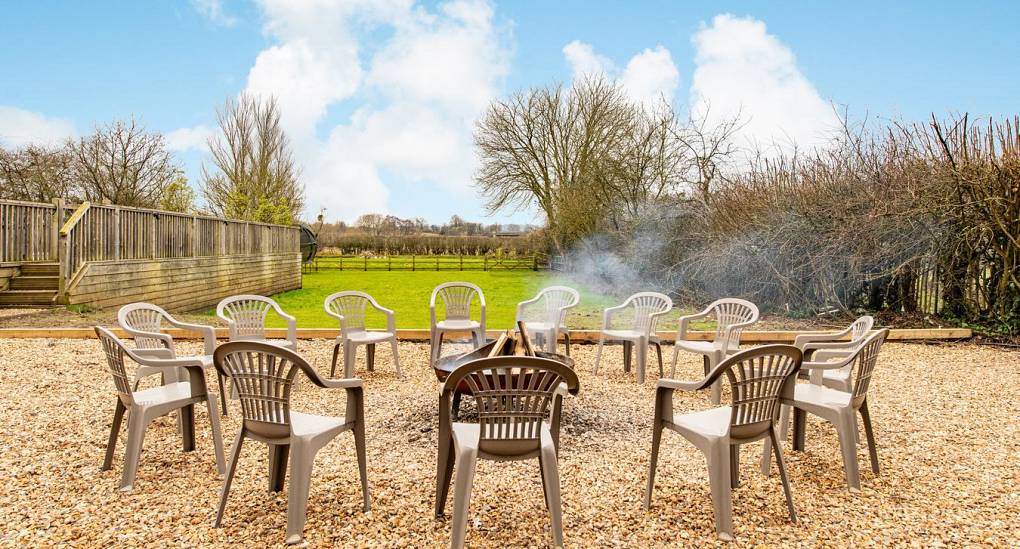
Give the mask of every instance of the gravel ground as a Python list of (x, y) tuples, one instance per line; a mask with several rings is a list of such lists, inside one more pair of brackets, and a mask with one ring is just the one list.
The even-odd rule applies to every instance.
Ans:
[[(1011, 527), (1020, 513), (1020, 421), (1020, 354), (969, 345), (887, 344), (882, 353), (871, 396), (882, 470), (881, 477), (869, 473), (866, 448), (860, 448), (863, 492), (851, 495), (846, 488), (834, 429), (813, 417), (809, 423), (807, 452), (787, 454), (800, 523), (789, 523), (778, 476), (762, 477), (755, 466), (760, 452), (746, 447), (741, 457), (742, 485), (733, 492), (736, 546), (861, 546), (1020, 545), (1020, 530)], [(221, 529), (211, 528), (221, 480), (216, 474), (205, 410), (196, 411), (197, 451), (182, 453), (173, 418), (160, 418), (149, 429), (133, 494), (118, 493), (125, 432), (121, 435), (113, 471), (99, 471), (115, 401), (111, 381), (96, 340), (0, 340), (0, 421), (8, 427), (0, 433), (0, 546), (267, 546), (284, 542), (287, 494), (266, 491), (267, 453), (258, 443), (246, 443)], [(637, 547), (714, 545), (716, 540), (705, 462), (697, 450), (677, 435), (665, 434), (652, 510), (645, 512), (640, 504), (647, 472), (654, 381), (640, 387), (621, 371), (619, 347), (611, 347), (603, 374), (591, 376), (595, 346), (577, 346), (582, 393), (566, 403), (560, 467), (566, 544), (570, 547)], [(433, 519), (436, 457), (436, 395), (425, 344), (404, 343), (401, 348), (406, 380), (395, 378), (387, 349), (380, 349), (375, 373), (357, 369), (365, 379), (369, 470), (374, 510), (362, 514), (352, 437), (344, 434), (320, 452), (315, 465), (305, 534), (311, 546), (442, 547), (449, 541), (449, 519)], [(536, 462), (480, 463), (475, 479), (467, 541), (470, 546), (503, 547), (546, 546), (551, 541)], [(295, 395), (300, 410), (342, 415), (343, 391), (320, 390), (305, 383)], [(329, 341), (302, 341), (300, 350), (321, 368), (329, 357)], [(678, 412), (709, 407), (707, 394), (677, 396)], [(238, 428), (239, 412), (235, 401), (222, 427), (227, 446)], [(688, 378), (696, 377), (701, 363), (688, 355), (679, 369)], [(184, 350), (198, 350), (194, 343), (183, 343)]]

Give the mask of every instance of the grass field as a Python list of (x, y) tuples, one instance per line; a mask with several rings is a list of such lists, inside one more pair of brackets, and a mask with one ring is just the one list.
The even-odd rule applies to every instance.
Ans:
[[(454, 281), (473, 282), (483, 289), (487, 303), (487, 327), (492, 330), (512, 327), (517, 303), (534, 296), (541, 287), (557, 284), (569, 285), (581, 291), (581, 303), (568, 318), (569, 327), (575, 329), (596, 329), (601, 325), (602, 311), (605, 307), (619, 304), (621, 299), (594, 294), (555, 273), (528, 271), (443, 271), (395, 272), (326, 270), (304, 274), (303, 288), (273, 296), (285, 311), (295, 316), (299, 327), (312, 328), (337, 327), (337, 321), (326, 315), (323, 309), (323, 299), (334, 291), (357, 290), (369, 293), (383, 306), (394, 310), (398, 328), (427, 328), (429, 324), (429, 299), (432, 289), (443, 282)], [(368, 316), (369, 327), (385, 327), (385, 318), (380, 314)], [(675, 311), (659, 326), (673, 328), (679, 312)], [(282, 327), (286, 323), (272, 315), (269, 326)]]

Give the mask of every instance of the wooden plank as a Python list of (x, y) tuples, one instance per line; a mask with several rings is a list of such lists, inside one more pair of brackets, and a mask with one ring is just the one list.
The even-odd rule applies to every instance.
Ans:
[[(96, 337), (92, 328), (0, 328), (0, 338), (44, 338), (75, 339)], [(889, 339), (899, 341), (952, 340), (968, 339), (973, 336), (972, 330), (964, 328), (943, 328), (939, 329), (891, 329)], [(796, 334), (813, 332), (771, 331), (743, 331), (742, 341), (751, 342), (789, 342)], [(303, 339), (334, 339), (338, 333), (338, 328), (298, 328), (297, 337)], [(428, 340), (429, 329), (397, 329), (397, 337), (402, 340), (419, 341)], [(594, 334), (597, 338), (597, 331), (583, 330), (571, 330), (571, 341), (593, 342), (597, 340), (590, 337)], [(176, 329), (168, 329), (165, 331), (177, 339), (200, 338), (200, 335)], [(275, 339), (286, 338), (286, 328), (269, 328), (266, 336)], [(693, 332), (690, 339), (711, 340), (713, 332)], [(227, 328), (217, 328), (217, 337), (223, 339), (227, 337)], [(494, 338), (505, 332), (500, 330), (489, 330), (486, 336)], [(672, 341), (674, 334), (660, 333), (663, 341)], [(216, 318), (210, 317), (208, 323), (212, 325), (221, 322)], [(118, 328), (113, 331), (123, 338), (125, 336)]]

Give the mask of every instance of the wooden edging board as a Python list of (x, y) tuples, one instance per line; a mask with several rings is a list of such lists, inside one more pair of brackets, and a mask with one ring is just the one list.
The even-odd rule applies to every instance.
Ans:
[[(0, 328), (0, 339), (33, 338), (78, 339), (96, 337), (93, 328)], [(971, 329), (961, 328), (940, 328), (936, 329), (891, 329), (888, 340), (911, 341), (934, 340), (952, 340), (969, 339), (973, 335)], [(745, 331), (741, 334), (741, 343), (792, 343), (797, 335), (808, 333), (826, 333), (815, 331)], [(297, 330), (297, 338), (302, 339), (334, 339), (338, 334), (338, 330), (329, 328), (305, 328)], [(398, 339), (410, 341), (429, 341), (429, 329), (397, 329)], [(570, 330), (571, 342), (598, 342), (599, 330)], [(687, 340), (711, 341), (714, 337), (714, 332), (706, 331), (692, 331), (687, 334)], [(176, 329), (166, 329), (165, 332), (175, 338), (200, 338), (198, 333)], [(286, 328), (269, 328), (266, 336), (273, 339), (281, 339), (286, 337)], [(672, 342), (675, 338), (676, 332), (657, 332), (662, 342)], [(228, 337), (227, 328), (217, 328), (217, 337), (224, 340)], [(112, 330), (120, 337), (127, 337), (120, 328)], [(495, 338), (501, 331), (489, 330), (488, 335)]]

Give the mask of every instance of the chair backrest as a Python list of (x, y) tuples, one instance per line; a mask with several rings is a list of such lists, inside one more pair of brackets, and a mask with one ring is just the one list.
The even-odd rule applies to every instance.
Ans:
[[(169, 317), (168, 313), (160, 307), (149, 303), (133, 303), (121, 307), (118, 313), (118, 323), (124, 328), (153, 333), (161, 333), (163, 319)], [(135, 345), (137, 349), (149, 350), (154, 349), (166, 349), (167, 345), (163, 340), (142, 336), (134, 336)]]
[(102, 345), (106, 357), (109, 370), (113, 378), (115, 387), (119, 398), (126, 407), (134, 404), (131, 379), (127, 372), (124, 357), (126, 348), (123, 342), (111, 332), (104, 328), (97, 326), (94, 329)]
[(871, 334), (856, 351), (851, 364), (851, 373), (853, 382), (851, 403), (856, 408), (860, 407), (867, 395), (879, 352), (889, 333), (889, 329), (883, 329)]
[(633, 306), (634, 312), (634, 316), (632, 329), (639, 332), (654, 333), (658, 319), (657, 313), (662, 313), (667, 312), (672, 309), (673, 304), (671, 298), (664, 294), (656, 292), (641, 292), (632, 295), (625, 301), (625, 305)]
[(219, 302), (217, 306), (217, 315), (223, 318), (227, 318), (231, 321), (229, 327), (231, 339), (265, 339), (265, 323), (269, 310), (276, 306), (275, 301), (267, 297), (255, 295), (238, 295), (228, 297)]
[(736, 328), (729, 332), (727, 337), (727, 328), (737, 324), (757, 321), (759, 317), (759, 311), (756, 305), (748, 301), (734, 298), (725, 298), (717, 300), (710, 305), (712, 315), (716, 323), (714, 340), (720, 348), (727, 349), (739, 345), (741, 335), (743, 328)]
[(575, 289), (564, 286), (553, 286), (542, 289), (538, 294), (539, 302), (542, 306), (542, 316), (541, 321), (547, 322), (555, 326), (562, 326), (565, 322), (567, 313), (566, 309), (575, 306), (579, 303), (580, 299), (579, 293)]
[(438, 286), (433, 290), (430, 300), (430, 306), (435, 307), (437, 295), (444, 301), (445, 318), (452, 320), (470, 320), (471, 305), (476, 296), (484, 308), (484, 295), (482, 291), (477, 285), (466, 282), (448, 282)]
[(802, 353), (797, 347), (790, 345), (765, 345), (737, 353), (722, 362), (717, 368), (728, 381), (731, 388), (731, 416), (729, 430), (731, 440), (755, 440), (768, 434), (768, 430), (779, 417), (781, 396), (792, 397), (796, 376), (802, 364)]
[(371, 296), (366, 293), (357, 291), (336, 292), (326, 298), (324, 304), (326, 311), (342, 316), (341, 327), (343, 331), (363, 331), (365, 327), (365, 314), (367, 306), (372, 300)]
[[(449, 394), (462, 384), (466, 384), (477, 404), (480, 435), (479, 450), (493, 455), (514, 456), (536, 451), (539, 447), (543, 423), (550, 418), (551, 408), (555, 394), (561, 383), (565, 383), (569, 392), (576, 393), (579, 385), (576, 373), (561, 363), (548, 359), (533, 357), (510, 356), (478, 359), (467, 363), (453, 371), (444, 383), (444, 391)], [(448, 414), (441, 414), (441, 418), (449, 421)]]
[(287, 349), (267, 343), (248, 341), (239, 341), (222, 344), (214, 351), (214, 365), (220, 373), (230, 378), (238, 394), (245, 428), (255, 435), (271, 439), (278, 439), (290, 436), (291, 429), (291, 394), (298, 371), (311, 369), (310, 365), (296, 353)]
[(868, 315), (865, 315), (858, 318), (849, 326), (851, 341), (862, 341), (872, 329), (874, 324), (874, 318)]

